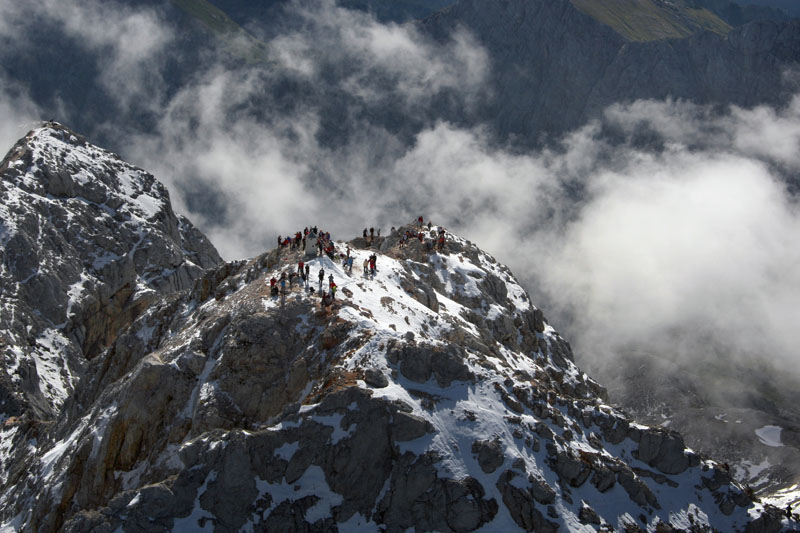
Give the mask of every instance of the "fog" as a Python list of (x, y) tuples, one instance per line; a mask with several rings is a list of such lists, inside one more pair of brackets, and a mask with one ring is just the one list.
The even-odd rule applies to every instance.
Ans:
[[(426, 123), (409, 139), (345, 109), (341, 116), (351, 134), (334, 144), (320, 137), (324, 117), (314, 105), (284, 107), (263, 92), (279, 78), (336, 86), (363, 106), (392, 106), (408, 117), (421, 116), (443, 93), (456, 94), (466, 112), (492, 74), (487, 53), (463, 30), (442, 44), (430, 41), (408, 26), (381, 24), (367, 14), (337, 8), (329, 1), (290, 4), (302, 25), (268, 41), (269, 69), (254, 64), (234, 69), (211, 63), (173, 95), (152, 75), (174, 37), (156, 10), (119, 8), (112, 2), (43, 1), (26, 7), (4, 0), (0, 4), (3, 37), (25, 44), (12, 22), (18, 16), (48, 17), (72, 31), (74, 19), (89, 16), (97, 23), (76, 25), (73, 30), (88, 35), (85, 46), (106, 50), (100, 82), (114, 89), (121, 102), (146, 101), (160, 117), (154, 129), (125, 133), (123, 156), (150, 171), (169, 186), (175, 208), (190, 217), (229, 260), (252, 256), (272, 247), (276, 237), (315, 224), (343, 239), (359, 235), (363, 227), (401, 225), (420, 215), (470, 239), (508, 265), (531, 291), (533, 300), (576, 347), (579, 361), (593, 367), (632, 347), (643, 347), (677, 359), (702, 357), (709, 342), (733, 356), (761, 355), (783, 361), (798, 361), (797, 311), (800, 307), (800, 211), (787, 185), (800, 169), (800, 97), (783, 108), (731, 108), (721, 112), (682, 101), (643, 101), (609, 107), (603, 116), (545, 148), (523, 153), (496, 143), (482, 126), (466, 128), (443, 122)], [(31, 121), (44, 118), (23, 89), (0, 79), (0, 140), (9, 148)], [(330, 65), (341, 65), (341, 76), (330, 78)], [(113, 128), (113, 116), (102, 127)]]

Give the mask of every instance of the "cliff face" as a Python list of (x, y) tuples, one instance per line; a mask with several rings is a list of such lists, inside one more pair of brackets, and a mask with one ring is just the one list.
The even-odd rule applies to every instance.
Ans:
[(0, 320), (1, 351), (0, 369), (0, 410), (4, 417), (24, 415), (43, 420), (53, 418), (75, 386), (88, 362), (114, 341), (116, 334), (162, 295), (189, 287), (202, 270), (222, 261), (214, 248), (186, 219), (173, 213), (166, 189), (149, 174), (126, 163), (114, 155), (89, 144), (82, 137), (57, 124), (51, 123), (30, 133), (15, 145), (0, 165), (0, 298), (3, 310)]
[[(0, 453), (0, 523), (3, 529), (28, 531), (151, 530), (369, 530), (471, 531), (485, 526), (497, 530), (659, 529), (736, 530), (782, 526), (778, 510), (756, 504), (722, 466), (686, 448), (679, 433), (638, 425), (605, 402), (605, 391), (575, 365), (569, 345), (547, 322), (508, 270), (467, 240), (448, 234), (443, 248), (434, 249), (441, 228), (403, 227), (388, 237), (335, 243), (342, 254), (348, 245), (356, 267), (348, 271), (337, 261), (286, 249), (273, 250), (250, 260), (221, 264), (209, 244), (172, 213), (162, 186), (147, 174), (90, 145), (64, 128), (50, 125), (27, 136), (4, 162), (4, 305), (10, 305), (5, 333), (5, 359), (21, 354), (65, 373), (40, 373), (39, 391), (48, 391), (63, 375), (80, 376), (67, 400), (43, 404), (59, 414), (54, 422), (4, 415)], [(289, 283), (282, 294), (270, 294), (269, 279), (294, 271), (302, 257), (310, 264), (311, 289), (334, 282), (339, 288), (335, 302), (326, 305), (303, 283)], [(59, 339), (64, 349), (46, 352), (45, 335)], [(94, 323), (98, 304), (113, 328)], [(90, 330), (99, 332), (103, 342), (87, 344)], [(364, 265), (373, 253), (378, 267), (373, 274)], [(45, 358), (50, 354), (64, 354), (82, 362)], [(414, 235), (406, 245), (399, 242), (406, 229)]]
[[(442, 39), (457, 27), (467, 27), (490, 54), (493, 71), (490, 79), (491, 97), (484, 102), (479, 121), (489, 122), (501, 138), (512, 138), (525, 144), (536, 144), (542, 135), (557, 135), (578, 127), (598, 116), (610, 104), (641, 99), (686, 99), (702, 104), (753, 106), (762, 103), (779, 104), (788, 100), (796, 88), (783, 79), (787, 69), (796, 68), (800, 59), (800, 22), (755, 22), (733, 29), (726, 35), (704, 31), (679, 39), (661, 39), (644, 42), (629, 41), (625, 34), (580, 11), (569, 1), (509, 0), (492, 4), (492, 10), (476, 0), (465, 0), (426, 19), (420, 25), (433, 36)], [(454, 111), (450, 119), (458, 123), (464, 120)]]

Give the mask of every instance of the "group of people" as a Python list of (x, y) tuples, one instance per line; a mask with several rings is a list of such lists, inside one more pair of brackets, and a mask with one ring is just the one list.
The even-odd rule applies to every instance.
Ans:
[(294, 236), (289, 236), (283, 237), (278, 234), (277, 241), (279, 250), (285, 248), (292, 250), (300, 248), (304, 249), (307, 235), (311, 232), (316, 233), (316, 226), (310, 230), (307, 226), (303, 231), (299, 231), (295, 232)]
[[(278, 237), (279, 249), (286, 248), (291, 249), (305, 249), (308, 238), (316, 239), (316, 245), (319, 257), (323, 253), (333, 260), (336, 255), (336, 250), (329, 233), (320, 231), (314, 226), (295, 232), (294, 236)], [(270, 288), (272, 296), (284, 295), (291, 289), (295, 282), (306, 289), (309, 293), (314, 294), (315, 290), (310, 281), (310, 266), (300, 259), (297, 264), (296, 270), (282, 271), (277, 279), (274, 275), (270, 280)], [(417, 220), (420, 231), (408, 230), (400, 237), (399, 246), (404, 248), (411, 239), (417, 238), (430, 252), (435, 245), (438, 250), (443, 249), (446, 241), (446, 233), (444, 229), (440, 228), (434, 244), (433, 239), (425, 240), (425, 225), (422, 215)], [(333, 274), (329, 274), (327, 290), (323, 290), (325, 275), (324, 269), (321, 265), (318, 274), (318, 286), (316, 290), (322, 299), (322, 305), (326, 306), (335, 301), (337, 286), (334, 280)], [(374, 252), (363, 262), (363, 272), (365, 277), (370, 276), (374, 278), (377, 268), (377, 256)], [(348, 244), (345, 252), (338, 255), (347, 274), (352, 274), (354, 259), (351, 254), (351, 249)], [(376, 237), (380, 238), (381, 229), (365, 228), (363, 232), (364, 239), (372, 243)], [(396, 227), (391, 227), (391, 235), (397, 235)], [(426, 227), (430, 231), (433, 226), (429, 220)]]
[(273, 276), (270, 280), (271, 295), (276, 297), (279, 293), (279, 286), (280, 288), (280, 294), (286, 294), (287, 290), (287, 281), (290, 289), (296, 281), (298, 285), (308, 287), (308, 283), (310, 272), (310, 266), (301, 259), (298, 263), (296, 271), (282, 271), (279, 278)]
[(373, 279), (376, 271), (377, 259), (377, 255), (373, 253), (364, 261), (363, 270), (365, 278), (368, 272)]
[(320, 256), (324, 253), (326, 255), (331, 259), (334, 259), (335, 253), (335, 247), (330, 237), (330, 233), (320, 233), (318, 237), (317, 244), (318, 255)]
[(399, 240), (399, 246), (402, 248), (406, 246), (411, 239), (417, 239), (424, 245), (427, 251), (431, 252), (434, 248), (440, 251), (444, 249), (446, 242), (446, 230), (440, 227), (435, 239), (426, 240), (424, 231), (420, 231), (416, 232), (411, 230), (406, 230)]
[(277, 240), (279, 250), (286, 248), (290, 250), (299, 249), (305, 250), (307, 241), (310, 236), (317, 240), (318, 255), (327, 254), (332, 258), (335, 251), (329, 232), (324, 232), (318, 229), (316, 225), (310, 228), (306, 227), (301, 231), (295, 232), (294, 236), (288, 236), (284, 237), (278, 234)]
[[(376, 236), (375, 227), (370, 227), (368, 232), (367, 228), (364, 228), (363, 233), (363, 237), (367, 242), (371, 244), (374, 240)], [(377, 237), (380, 238), (381, 234), (381, 228), (377, 228)]]
[[(305, 263), (302, 259), (297, 264), (296, 270), (282, 271), (277, 279), (274, 275), (270, 280), (271, 296), (285, 295), (287, 292), (287, 284), (290, 291), (295, 282), (301, 287), (303, 287), (310, 293), (314, 294), (314, 289), (311, 285), (310, 278), (310, 265)], [(325, 271), (321, 265), (318, 274), (319, 285), (317, 290), (323, 298), (330, 297), (331, 301), (335, 298), (337, 286), (331, 273), (328, 278), (328, 292), (323, 292), (323, 285), (325, 277)]]

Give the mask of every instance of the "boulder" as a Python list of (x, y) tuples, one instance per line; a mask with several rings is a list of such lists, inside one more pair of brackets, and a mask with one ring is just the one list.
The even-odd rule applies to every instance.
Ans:
[(472, 443), (471, 449), (473, 454), (477, 456), (478, 463), (482, 471), (487, 474), (493, 472), (504, 463), (505, 457), (499, 439), (493, 440), (477, 440)]

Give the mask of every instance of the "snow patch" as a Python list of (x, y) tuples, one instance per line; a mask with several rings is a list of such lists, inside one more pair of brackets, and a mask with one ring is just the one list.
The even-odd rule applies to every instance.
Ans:
[(782, 429), (780, 426), (770, 425), (766, 425), (754, 431), (762, 444), (772, 447), (782, 447), (784, 446), (780, 439)]
[(274, 455), (286, 461), (290, 461), (293, 456), (299, 448), (299, 442), (292, 442), (290, 443), (286, 443), (274, 451)]

